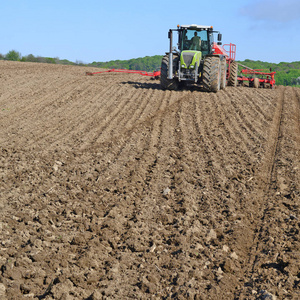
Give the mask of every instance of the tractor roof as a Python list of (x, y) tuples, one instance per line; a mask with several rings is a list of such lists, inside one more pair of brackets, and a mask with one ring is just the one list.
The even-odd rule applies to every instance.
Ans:
[(201, 25), (192, 24), (190, 25), (183, 25), (179, 26), (182, 28), (193, 29), (203, 29), (201, 30), (205, 29), (203, 30), (213, 29), (213, 26), (209, 26)]

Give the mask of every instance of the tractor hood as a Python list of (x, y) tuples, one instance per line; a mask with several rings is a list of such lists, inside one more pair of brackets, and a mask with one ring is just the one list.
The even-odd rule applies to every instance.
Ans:
[(185, 50), (186, 51), (182, 51), (180, 57), (180, 64), (181, 68), (190, 69), (194, 69), (195, 67), (196, 62), (198, 67), (199, 67), (201, 58), (202, 57), (202, 53), (201, 51)]

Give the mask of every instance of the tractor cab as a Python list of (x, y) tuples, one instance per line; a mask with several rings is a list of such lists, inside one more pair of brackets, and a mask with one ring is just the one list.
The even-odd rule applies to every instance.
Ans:
[(206, 26), (193, 25), (185, 26), (184, 25), (180, 27), (179, 34), (179, 40), (178, 44), (180, 52), (185, 51), (192, 50), (197, 51), (201, 51), (203, 56), (210, 54), (211, 50), (211, 46), (213, 43), (214, 39), (212, 29), (212, 27)]

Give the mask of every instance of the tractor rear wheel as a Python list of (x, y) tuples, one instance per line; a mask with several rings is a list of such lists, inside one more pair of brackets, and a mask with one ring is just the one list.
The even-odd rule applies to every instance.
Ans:
[[(161, 65), (161, 69), (160, 84), (162, 89), (167, 90), (177, 90), (179, 86), (179, 83), (177, 79), (175, 78), (172, 79), (168, 79), (169, 67), (169, 56), (168, 54), (163, 57)], [(178, 56), (173, 54), (173, 74), (178, 68), (179, 58)]]
[(238, 65), (234, 60), (230, 65), (230, 70), (229, 74), (228, 83), (229, 86), (233, 86), (236, 87), (237, 85), (237, 79), (238, 69)]
[(210, 92), (217, 92), (220, 90), (221, 80), (221, 69), (220, 60), (219, 56), (209, 56), (205, 58), (203, 68), (203, 73), (202, 77), (203, 81), (203, 87), (205, 91)]
[(227, 65), (226, 60), (224, 57), (223, 60), (221, 62), (221, 80), (220, 89), (225, 89), (226, 85), (226, 81), (227, 69)]

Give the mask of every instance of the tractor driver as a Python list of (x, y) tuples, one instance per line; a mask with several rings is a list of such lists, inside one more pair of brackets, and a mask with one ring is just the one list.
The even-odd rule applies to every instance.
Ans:
[(191, 42), (190, 50), (195, 50), (200, 51), (201, 49), (201, 40), (199, 36), (198, 38), (197, 32), (194, 32), (194, 36), (191, 40), (192, 44)]

